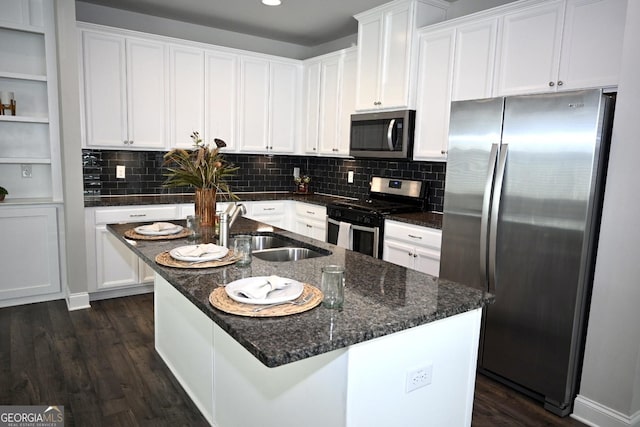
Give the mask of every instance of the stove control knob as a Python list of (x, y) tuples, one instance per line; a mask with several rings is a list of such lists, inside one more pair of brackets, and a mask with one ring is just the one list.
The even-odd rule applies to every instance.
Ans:
[(366, 216), (362, 218), (362, 222), (366, 224), (370, 224), (371, 222), (371, 218)]

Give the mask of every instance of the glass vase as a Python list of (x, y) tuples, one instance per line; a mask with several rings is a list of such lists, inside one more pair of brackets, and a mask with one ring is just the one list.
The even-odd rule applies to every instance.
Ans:
[(200, 225), (206, 227), (215, 227), (216, 219), (216, 189), (195, 189), (195, 215), (200, 218)]

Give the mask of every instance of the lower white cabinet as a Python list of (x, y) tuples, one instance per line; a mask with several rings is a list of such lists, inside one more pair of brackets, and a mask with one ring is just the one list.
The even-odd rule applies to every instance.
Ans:
[(58, 239), (57, 209), (53, 206), (39, 206), (35, 207), (9, 207), (0, 209), (0, 234), (2, 238), (2, 244), (0, 248), (0, 269), (2, 276), (0, 283), (0, 301), (56, 293), (61, 291)]
[(87, 245), (87, 255), (88, 287), (90, 294), (98, 291), (115, 290), (153, 282), (154, 274), (150, 267), (107, 230), (106, 224), (124, 222), (140, 222), (172, 220), (179, 217), (179, 207), (174, 205), (163, 205), (161, 206), (138, 206), (89, 208), (85, 210), (85, 221)]
[(442, 232), (440, 230), (403, 223), (391, 220), (385, 220), (385, 227), (383, 249), (383, 260), (412, 269), (435, 276), (439, 275), (441, 240)]
[(290, 203), (287, 201), (256, 201), (252, 202), (241, 202), (247, 207), (247, 214), (244, 216), (253, 220), (258, 221), (277, 227), (288, 230), (290, 230), (290, 221), (287, 208)]
[(295, 202), (295, 232), (299, 234), (319, 240), (324, 241), (326, 240), (326, 207), (302, 202)]

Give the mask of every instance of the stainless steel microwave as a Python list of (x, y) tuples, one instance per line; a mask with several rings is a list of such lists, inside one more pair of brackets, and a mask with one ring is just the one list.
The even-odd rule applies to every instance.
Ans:
[(415, 121), (415, 110), (400, 110), (395, 111), (355, 114), (351, 115), (350, 155), (354, 157), (369, 158), (405, 159), (410, 159), (412, 155)]

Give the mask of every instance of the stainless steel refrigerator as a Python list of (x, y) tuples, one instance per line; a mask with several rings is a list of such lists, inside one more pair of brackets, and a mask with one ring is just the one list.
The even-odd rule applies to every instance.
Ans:
[(543, 401), (545, 408), (559, 415), (570, 414), (579, 381), (588, 308), (597, 241), (614, 99), (598, 90), (583, 91), (454, 102), (451, 109), (449, 143), (446, 176), (440, 277), (467, 284), (494, 293), (496, 297), (495, 303), (487, 307), (483, 321), (478, 363), (480, 371)]

